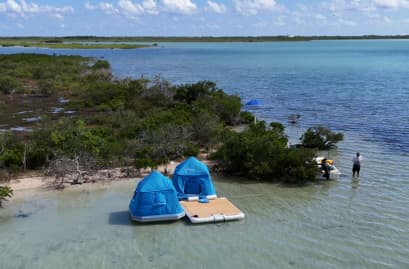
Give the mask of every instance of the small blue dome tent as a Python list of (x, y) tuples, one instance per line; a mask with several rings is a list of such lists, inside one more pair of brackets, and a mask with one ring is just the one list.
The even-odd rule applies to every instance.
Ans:
[(258, 99), (253, 99), (245, 103), (245, 106), (253, 107), (254, 106), (260, 106), (264, 105), (262, 100)]
[(136, 221), (143, 222), (175, 220), (182, 218), (185, 214), (185, 213), (179, 202), (176, 191), (170, 179), (166, 177), (157, 171), (153, 171), (141, 181), (138, 184), (131, 201), (129, 207), (131, 218)]
[(208, 167), (203, 163), (194, 157), (191, 157), (186, 160), (178, 165), (175, 170), (172, 180), (175, 188), (178, 194), (179, 199), (186, 199), (203, 197), (210, 198), (216, 198), (216, 192), (211, 177)]

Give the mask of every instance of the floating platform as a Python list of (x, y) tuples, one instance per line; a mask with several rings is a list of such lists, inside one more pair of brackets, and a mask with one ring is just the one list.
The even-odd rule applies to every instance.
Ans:
[(192, 223), (205, 223), (214, 222), (212, 223), (244, 219), (245, 215), (235, 205), (230, 202), (227, 198), (222, 197), (210, 200), (206, 203), (202, 203), (199, 201), (181, 201), (180, 203), (183, 208), (187, 216)]

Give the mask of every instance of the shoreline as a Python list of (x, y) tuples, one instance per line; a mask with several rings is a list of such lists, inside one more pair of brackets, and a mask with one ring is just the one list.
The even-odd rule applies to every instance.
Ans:
[[(409, 35), (379, 35), (368, 34), (364, 35), (281, 35), (237, 36), (66, 36), (62, 37), (50, 36), (0, 36), (0, 44), (32, 44), (37, 43), (45, 45), (60, 45), (79, 44), (70, 42), (98, 43), (93, 45), (132, 45), (126, 43), (140, 42), (145, 43), (174, 42), (210, 42), (214, 43), (223, 42), (283, 42), (329, 40), (371, 40), (394, 39), (409, 39)], [(108, 42), (112, 44), (97, 44), (100, 42)]]
[[(170, 179), (174, 172), (177, 165), (178, 165), (183, 161), (170, 161), (167, 165), (165, 164), (159, 166), (155, 169), (148, 168), (142, 170), (140, 174), (136, 175), (125, 176), (124, 171), (120, 171), (125, 168), (121, 167), (108, 169), (104, 169), (97, 171), (91, 180), (78, 184), (73, 184), (68, 181), (64, 182), (62, 190), (52, 185), (55, 181), (55, 176), (50, 176), (35, 174), (37, 171), (28, 172), (8, 181), (10, 182), (0, 183), (0, 185), (12, 187), (13, 192), (13, 196), (7, 201), (11, 201), (24, 193), (35, 193), (45, 191), (62, 191), (80, 189), (86, 186), (101, 186), (103, 185), (132, 180), (140, 180), (146, 176), (152, 171), (156, 170), (164, 174), (165, 168), (168, 172), (166, 176)], [(210, 168), (212, 167), (212, 162), (205, 158), (198, 158)], [(102, 175), (106, 175), (103, 178)]]
[(34, 48), (57, 49), (139, 49), (144, 48), (155, 47), (152, 45), (138, 45), (118, 43), (106, 44), (91, 44), (69, 43), (27, 43), (23, 42), (7, 43), (3, 43), (2, 45), (0, 40), (0, 47), (6, 48), (9, 47), (19, 47)]

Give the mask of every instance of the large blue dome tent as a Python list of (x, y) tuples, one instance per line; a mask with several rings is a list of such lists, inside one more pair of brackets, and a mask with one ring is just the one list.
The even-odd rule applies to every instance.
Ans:
[(175, 188), (177, 192), (179, 199), (187, 199), (189, 200), (194, 199), (205, 198), (212, 199), (217, 197), (215, 188), (213, 184), (212, 179), (208, 167), (203, 163), (194, 157), (191, 157), (186, 160), (178, 165), (175, 170), (172, 180)]
[(145, 222), (175, 220), (184, 217), (185, 213), (179, 202), (176, 191), (170, 179), (166, 177), (158, 171), (154, 171), (140, 181), (135, 191), (129, 207), (131, 218), (136, 221)]

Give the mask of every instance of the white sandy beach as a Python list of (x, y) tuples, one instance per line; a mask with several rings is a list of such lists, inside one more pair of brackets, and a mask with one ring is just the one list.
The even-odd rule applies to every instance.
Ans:
[[(69, 182), (64, 183), (64, 190), (87, 189), (92, 189), (93, 187), (109, 186), (109, 184), (115, 184), (119, 182), (133, 180), (139, 180), (141, 179), (150, 173), (151, 169), (146, 169), (141, 172), (140, 175), (127, 177), (121, 170), (121, 168), (113, 168), (115, 169), (102, 170), (92, 177), (93, 180), (80, 184), (72, 184)], [(7, 185), (12, 188), (14, 193), (13, 197), (16, 197), (38, 191), (55, 190), (52, 185), (56, 178), (52, 176), (45, 176), (29, 174), (26, 174), (1, 185)], [(156, 170), (164, 173), (166, 168), (168, 176), (173, 174), (176, 167), (182, 161), (172, 161), (165, 165), (159, 166)], [(211, 161), (201, 159), (208, 165), (211, 165)], [(108, 173), (110, 177), (107, 177)]]

